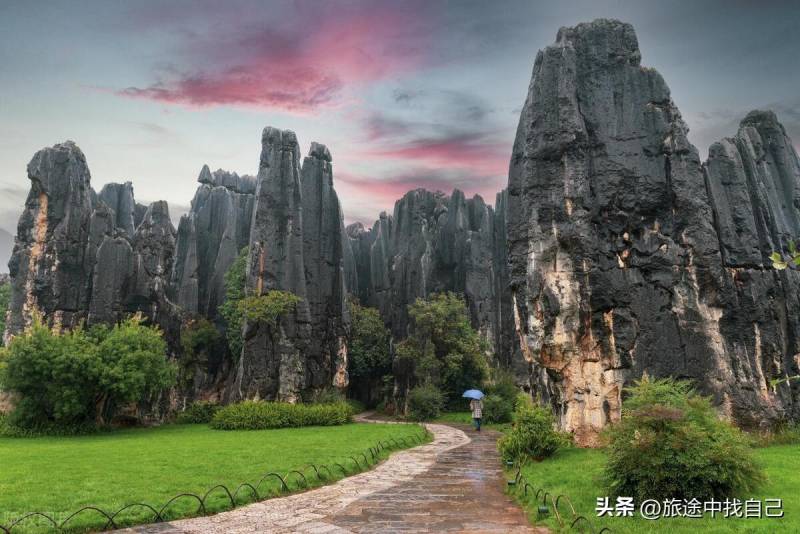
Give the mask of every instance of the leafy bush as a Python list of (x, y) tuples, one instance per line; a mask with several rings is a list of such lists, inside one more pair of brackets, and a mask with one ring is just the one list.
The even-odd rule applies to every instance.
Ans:
[(504, 460), (509, 461), (523, 461), (529, 459), (541, 460), (554, 454), (558, 449), (566, 444), (565, 438), (555, 430), (555, 420), (550, 410), (527, 402), (521, 402), (517, 407), (514, 413), (512, 430), (503, 436), (498, 443), (498, 448)]
[(787, 422), (779, 425), (775, 428), (768, 431), (762, 432), (754, 436), (753, 443), (755, 447), (766, 447), (774, 445), (781, 445), (800, 444), (800, 424), (791, 422)]
[(351, 422), (353, 413), (350, 405), (344, 402), (340, 402), (333, 404), (292, 404), (277, 402), (253, 401), (246, 401), (222, 407), (214, 416), (211, 423), (212, 428), (220, 430), (249, 430), (312, 426), (328, 426), (339, 425)]
[(433, 385), (425, 385), (414, 388), (410, 391), (408, 400), (409, 406), (409, 414), (411, 419), (417, 421), (426, 421), (434, 419), (439, 416), (445, 404), (445, 400), (441, 391)]
[(483, 400), (483, 416), (486, 422), (491, 423), (505, 423), (510, 422), (516, 405), (517, 397), (521, 390), (517, 387), (513, 377), (508, 373), (495, 372), (494, 382), (484, 388), (486, 396)]
[(377, 309), (362, 306), (349, 299), (348, 304), (351, 322), (350, 342), (348, 348), (348, 370), (351, 380), (357, 382), (364, 379), (380, 379), (391, 372), (390, 335)]
[(483, 402), (483, 407), (482, 414), (484, 422), (489, 423), (506, 423), (511, 421), (514, 409), (514, 402), (495, 394), (485, 395)]
[(304, 399), (307, 403), (316, 404), (332, 404), (345, 401), (344, 394), (340, 390), (334, 387), (328, 387), (323, 389), (314, 391)]
[(688, 382), (670, 379), (650, 380), (645, 377), (628, 390), (631, 395), (624, 403), (621, 421), (607, 430), (610, 441), (604, 479), (610, 494), (632, 496), (638, 501), (649, 498), (662, 500), (668, 498), (706, 500), (712, 498), (723, 499), (751, 492), (764, 481), (763, 472), (756, 463), (746, 438), (737, 428), (719, 418), (709, 400), (695, 393)]
[(237, 258), (230, 266), (224, 277), (225, 299), (218, 309), (226, 324), (226, 334), (229, 349), (234, 358), (239, 358), (243, 345), (243, 336), (242, 332), (244, 320), (237, 304), (245, 297), (246, 269), (249, 247), (244, 247), (240, 252)]
[(137, 316), (113, 327), (99, 326), (86, 331), (79, 329), (61, 334), (54, 333), (37, 319), (25, 333), (16, 337), (2, 352), (3, 368), (1, 381), (5, 389), (17, 394), (18, 398), (9, 421), (13, 426), (29, 429), (76, 428), (95, 423), (102, 425), (111, 420), (122, 407), (151, 399), (160, 391), (175, 384), (175, 367), (167, 361), (166, 344), (158, 328), (143, 325)]
[(183, 424), (193, 424), (210, 423), (217, 411), (221, 408), (216, 402), (210, 401), (195, 401), (189, 405), (186, 409), (177, 415), (176, 422)]
[(274, 326), (280, 316), (294, 309), (295, 305), (302, 299), (290, 292), (278, 290), (272, 290), (262, 295), (245, 296), (237, 305), (238, 311), (245, 320), (253, 322), (261, 321)]
[(354, 414), (359, 414), (365, 412), (367, 408), (363, 403), (355, 399), (347, 399), (346, 402), (350, 405), (351, 409)]

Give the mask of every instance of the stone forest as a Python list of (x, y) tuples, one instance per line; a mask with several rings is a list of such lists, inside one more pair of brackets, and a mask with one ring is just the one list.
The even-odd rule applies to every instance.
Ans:
[[(414, 331), (414, 304), (441, 294), (460, 298), (491, 377), (504, 377), (553, 423), (551, 430), (576, 446), (618, 451), (607, 429), (623, 428), (643, 389), (664, 379), (690, 384), (714, 416), (756, 436), (796, 427), (800, 413), (800, 272), (793, 268), (794, 240), (800, 237), (800, 159), (776, 112), (760, 108), (740, 117), (739, 126), (701, 155), (687, 137), (688, 129), (660, 72), (644, 65), (636, 34), (631, 24), (601, 19), (559, 29), (554, 43), (537, 52), (509, 159), (507, 187), (489, 199), (459, 191), (409, 190), (371, 225), (347, 224), (336, 188), (336, 154), (301, 131), (264, 127), (256, 176), (241, 175), (198, 162), (197, 188), (189, 210), (174, 227), (167, 202), (138, 203), (131, 182), (93, 186), (90, 161), (76, 142), (67, 141), (36, 151), (26, 169), (30, 190), (19, 220), (10, 264), (10, 293), (4, 337), (8, 347), (39, 322), (55, 333), (117, 325), (134, 315), (162, 332), (168, 360), (176, 365), (177, 380), (148, 396), (138, 424), (161, 425), (195, 405), (300, 404), (324, 395), (338, 395), (397, 416), (408, 415), (409, 393), (422, 380), (403, 367), (404, 342)], [(374, 310), (387, 333), (390, 361), (384, 377), (368, 379), (352, 369), (354, 305)], [(225, 313), (237, 265), (241, 282), (237, 299), (279, 294), (288, 300), (268, 318), (246, 313), (235, 322)], [(210, 324), (216, 340), (202, 351), (191, 351), (184, 339), (187, 327)], [(518, 486), (523, 475), (548, 478), (535, 464), (516, 471)], [(0, 404), (10, 407), (21, 399), (13, 390), (0, 394)], [(684, 418), (657, 403), (661, 421)], [(190, 531), (217, 531), (223, 524), (204, 523)], [(349, 515), (341, 531), (362, 531)], [(639, 499), (647, 495), (629, 486), (616, 486)], [(623, 522), (597, 523), (626, 533)], [(266, 523), (249, 531), (283, 531)], [(529, 531), (510, 523), (496, 531)], [(442, 439), (431, 424), (434, 445)], [(558, 528), (555, 522), (535, 528)]]

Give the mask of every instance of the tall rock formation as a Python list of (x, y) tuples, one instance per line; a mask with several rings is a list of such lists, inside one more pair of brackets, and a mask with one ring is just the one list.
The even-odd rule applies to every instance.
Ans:
[(68, 141), (36, 152), (28, 167), (31, 190), (19, 223), (14, 253), (10, 265), (13, 283), (5, 337), (10, 337), (22, 331), (31, 321), (34, 314), (39, 314), (49, 324), (57, 328), (71, 328), (85, 320), (89, 324), (116, 322), (127, 315), (140, 312), (160, 325), (175, 345), (178, 333), (176, 312), (167, 298), (167, 283), (171, 276), (175, 244), (175, 231), (170, 221), (166, 202), (153, 203), (142, 216), (138, 227), (134, 227), (137, 208), (131, 184), (107, 184), (98, 196), (91, 188), (89, 170), (83, 153), (73, 142)]
[[(745, 206), (731, 207), (720, 193), (719, 204), (713, 203), (698, 154), (686, 137), (687, 129), (660, 74), (643, 66), (634, 28), (616, 21), (600, 20), (559, 30), (556, 43), (538, 54), (513, 150), (509, 178), (508, 239), (513, 310), (520, 346), (541, 387), (540, 393), (555, 405), (563, 427), (574, 432), (581, 443), (592, 444), (601, 426), (619, 417), (623, 385), (642, 374), (691, 378), (731, 416), (751, 426), (797, 415), (797, 402), (787, 385), (774, 392), (766, 386), (770, 379), (798, 371), (791, 356), (799, 352), (791, 324), (797, 319), (797, 286), (792, 272), (780, 276), (764, 265), (767, 241), (757, 240), (736, 250), (741, 259), (761, 256), (761, 260), (737, 271), (724, 261), (715, 213), (726, 214), (738, 228)], [(752, 155), (761, 177), (779, 191), (796, 188), (798, 177), (785, 143), (766, 162), (757, 149)], [(709, 182), (733, 197), (742, 194), (728, 170), (736, 166), (720, 160), (710, 166)], [(757, 205), (774, 215), (798, 209), (791, 201), (771, 205), (767, 194)], [(733, 230), (733, 246), (749, 237)], [(741, 312), (743, 305), (759, 310), (758, 317)], [(768, 124), (763, 135), (780, 138)], [(747, 137), (758, 128), (747, 126)]]
[(348, 384), (346, 339), (349, 320), (346, 303), (345, 270), (345, 249), (350, 250), (349, 242), (344, 232), (343, 217), (338, 197), (333, 187), (332, 164), (331, 154), (325, 145), (312, 142), (308, 156), (303, 161), (301, 172), (301, 185), (303, 212), (303, 245), (307, 298), (309, 308), (313, 341), (306, 356), (308, 372), (308, 385), (314, 388), (322, 388), (331, 384), (331, 369), (335, 370), (333, 374), (333, 385), (344, 389)]
[(348, 321), (345, 307), (343, 229), (341, 210), (332, 183), (331, 156), (325, 146), (314, 143), (301, 169), (298, 143), (295, 133), (267, 127), (264, 131), (250, 237), (250, 254), (248, 260), (247, 289), (251, 294), (262, 295), (271, 290), (288, 291), (300, 298), (293, 312), (282, 315), (276, 325), (250, 321), (244, 328), (244, 347), (228, 394), (229, 398), (263, 398), (296, 401), (305, 393), (333, 386), (347, 386), (345, 335)]
[(172, 297), (176, 304), (188, 312), (213, 318), (217, 317), (217, 309), (225, 298), (224, 276), (239, 253), (249, 242), (255, 194), (255, 178), (248, 176), (241, 176), (221, 170), (212, 172), (204, 165), (198, 178), (199, 186), (192, 201), (189, 213), (181, 217), (178, 232), (175, 268), (171, 282)]
[(51, 324), (71, 328), (82, 319), (88, 303), (87, 279), (91, 276), (92, 261), (88, 262), (88, 272), (84, 254), (88, 238), (93, 196), (90, 184), (90, 175), (84, 154), (73, 142), (69, 141), (36, 152), (27, 169), (31, 188), (18, 225), (15, 247), (9, 264), (12, 289), (5, 337), (18, 333), (30, 324), (33, 315), (38, 313)]

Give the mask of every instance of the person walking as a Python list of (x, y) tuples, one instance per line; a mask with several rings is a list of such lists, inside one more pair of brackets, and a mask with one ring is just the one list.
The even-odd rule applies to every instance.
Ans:
[(470, 409), (471, 407), (473, 421), (476, 431), (481, 432), (482, 406), (482, 399), (473, 399), (470, 403)]

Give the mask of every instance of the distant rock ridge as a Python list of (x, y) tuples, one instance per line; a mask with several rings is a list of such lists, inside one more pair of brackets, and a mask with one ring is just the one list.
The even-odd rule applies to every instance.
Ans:
[(555, 44), (538, 53), (515, 141), (510, 168), (507, 223), (513, 309), (521, 350), (532, 366), (538, 394), (552, 403), (564, 428), (574, 432), (581, 443), (593, 444), (601, 427), (619, 417), (623, 387), (644, 374), (690, 378), (730, 416), (746, 426), (757, 427), (800, 416), (797, 386), (770, 387), (771, 379), (798, 374), (798, 273), (771, 270), (768, 254), (785, 247), (787, 238), (798, 235), (798, 157), (772, 113), (754, 112), (746, 117), (736, 138), (713, 145), (705, 167), (686, 136), (687, 129), (660, 74), (642, 64), (634, 27), (617, 21), (600, 20), (559, 31)]
[[(396, 202), (393, 215), (382, 214), (369, 231), (359, 223), (348, 226), (347, 233), (353, 253), (356, 272), (352, 275), (356, 285), (348, 288), (363, 304), (377, 308), (397, 339), (405, 337), (408, 332), (407, 307), (418, 298), (426, 298), (434, 293), (449, 291), (464, 294), (473, 325), (488, 342), (492, 350), (489, 356), (503, 366), (513, 366), (519, 355), (508, 342), (513, 323), (505, 318), (511, 306), (502, 302), (503, 295), (507, 296), (508, 271), (505, 253), (505, 193), (499, 193), (495, 202), (501, 211), (496, 211), (478, 195), (468, 199), (456, 188), (449, 197), (444, 193), (417, 189), (409, 192)], [(527, 380), (527, 371), (521, 375)]]

